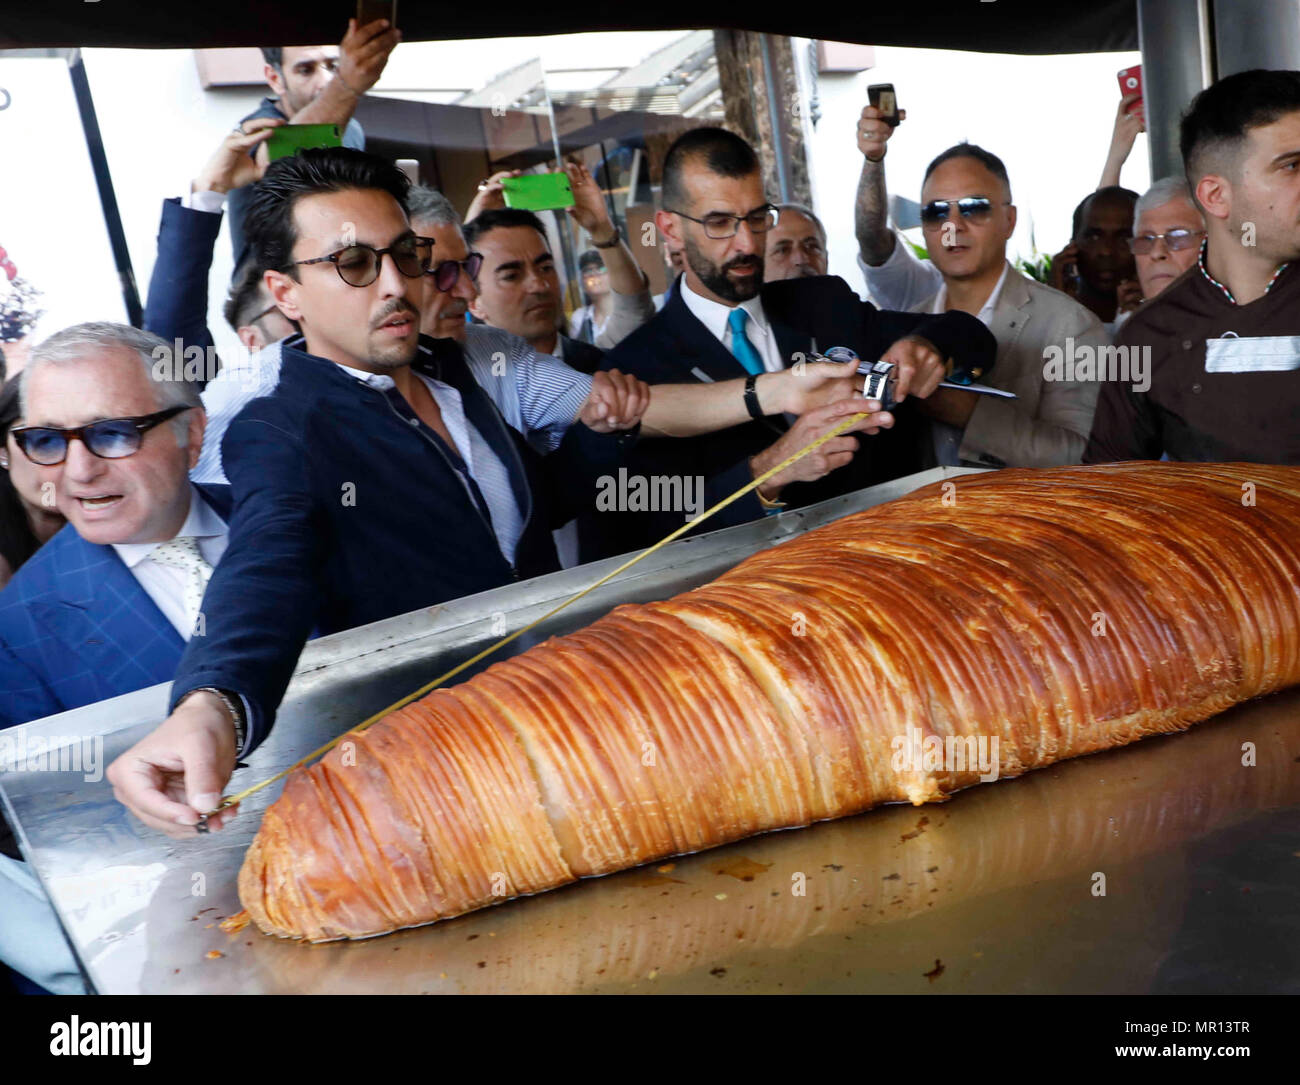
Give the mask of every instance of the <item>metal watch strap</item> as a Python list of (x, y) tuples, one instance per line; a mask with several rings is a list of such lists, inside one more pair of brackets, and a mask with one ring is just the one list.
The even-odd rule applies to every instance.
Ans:
[(759, 374), (750, 374), (746, 379), (744, 389), (744, 401), (751, 418), (762, 421), (765, 417), (760, 407), (757, 394), (756, 383)]
[(611, 240), (605, 243), (598, 243), (592, 240), (593, 247), (600, 249), (607, 249), (612, 248), (619, 244), (622, 239), (620, 230), (616, 225), (614, 234)]
[(212, 687), (200, 687), (187, 692), (186, 697), (198, 692), (208, 692), (217, 696), (231, 715), (234, 725), (236, 736), (236, 751), (237, 757), (243, 751), (247, 736), (247, 727), (242, 706), (225, 691)]

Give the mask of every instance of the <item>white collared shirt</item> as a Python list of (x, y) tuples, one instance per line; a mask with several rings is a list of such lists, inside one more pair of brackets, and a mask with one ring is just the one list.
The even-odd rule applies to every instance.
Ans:
[[(1006, 281), (1010, 265), (1004, 261), (1003, 270), (994, 288), (978, 313), (977, 318), (986, 326), (991, 326), (995, 308)], [(945, 283), (936, 295), (931, 310), (931, 314), (943, 314), (947, 309), (947, 288)]]
[[(494, 532), (503, 555), (513, 566), (518, 542), (524, 527), (522, 513), (515, 498), (508, 471), (493, 449), (467, 418), (460, 393), (454, 387), (411, 370), (422, 381), (437, 404), (444, 424), (470, 476), (477, 485), (490, 514)], [(363, 371), (335, 362), (338, 367), (360, 382), (382, 391), (394, 388), (396, 384), (390, 376)], [(461, 480), (472, 502), (473, 496), (467, 481)]]
[[(749, 315), (744, 332), (757, 351), (767, 372), (778, 372), (786, 368), (774, 333), (763, 309), (760, 296), (756, 295), (740, 305)], [(681, 296), (688, 308), (731, 354), (731, 331), (728, 321), (733, 308), (703, 297), (692, 290), (683, 275), (680, 281)]]
[[(188, 640), (193, 632), (196, 615), (187, 614), (184, 602), (187, 575), (180, 568), (155, 562), (151, 557), (161, 542), (130, 544), (113, 544), (113, 548), (143, 589), (184, 640)], [(202, 557), (215, 567), (226, 550), (228, 542), (228, 527), (191, 483), (189, 509), (185, 520), (175, 537), (194, 537)]]

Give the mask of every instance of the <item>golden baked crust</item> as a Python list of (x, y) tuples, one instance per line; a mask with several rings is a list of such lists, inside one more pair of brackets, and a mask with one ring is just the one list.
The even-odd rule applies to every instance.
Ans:
[(980, 779), (976, 766), (898, 764), (900, 740), (997, 740), (997, 774), (1005, 776), (1190, 725), (1238, 702), (1300, 681), (1300, 469), (1258, 465), (1128, 464), (964, 476), (842, 520), (755, 555), (710, 584), (662, 603), (623, 606), (583, 631), (556, 638), (394, 713), (291, 777), (268, 812), (238, 878), (241, 901), (262, 931), (311, 941), (364, 937), (442, 919), (506, 899), (757, 833), (851, 814), (888, 801), (931, 802)]

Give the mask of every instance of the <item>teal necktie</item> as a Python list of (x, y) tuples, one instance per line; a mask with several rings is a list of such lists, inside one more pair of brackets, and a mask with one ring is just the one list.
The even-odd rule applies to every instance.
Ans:
[(728, 322), (731, 332), (731, 351), (749, 374), (761, 374), (765, 372), (765, 367), (755, 347), (746, 335), (745, 328), (749, 315), (743, 308), (737, 307), (732, 309), (728, 317)]

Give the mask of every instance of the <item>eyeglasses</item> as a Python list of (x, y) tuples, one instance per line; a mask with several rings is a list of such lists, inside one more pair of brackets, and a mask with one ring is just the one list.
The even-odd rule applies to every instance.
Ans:
[(1175, 229), (1162, 234), (1146, 234), (1128, 239), (1128, 244), (1132, 254), (1145, 255), (1153, 252), (1158, 241), (1163, 241), (1168, 250), (1173, 251), (1185, 250), (1199, 243), (1199, 239), (1204, 236), (1205, 232), (1182, 229)]
[(192, 407), (176, 406), (150, 415), (102, 420), (77, 428), (30, 427), (14, 428), (10, 432), (21, 451), (35, 464), (49, 466), (65, 461), (70, 440), (80, 439), (88, 450), (98, 458), (117, 459), (131, 456), (142, 447), (144, 433)]
[(413, 236), (403, 239), (384, 249), (379, 249), (363, 244), (354, 244), (327, 256), (292, 262), (292, 266), (306, 265), (332, 262), (343, 282), (355, 287), (366, 287), (379, 277), (383, 255), (390, 254), (399, 271), (408, 278), (418, 278), (430, 270), (435, 239)]
[[(955, 207), (962, 218), (976, 224), (987, 222), (991, 215), (993, 202), (990, 198), (983, 196), (969, 196), (954, 200), (934, 200), (921, 207), (920, 216), (922, 224), (931, 226), (944, 222), (949, 218), (951, 209)], [(1000, 201), (999, 206), (1010, 206), (1009, 201)]]
[(776, 225), (779, 217), (779, 209), (772, 204), (766, 204), (744, 215), (735, 215), (719, 212), (713, 212), (700, 219), (679, 211), (666, 210), (703, 225), (706, 236), (712, 239), (724, 239), (732, 237), (738, 233), (741, 221), (745, 222), (752, 233), (765, 233)]
[(471, 251), (463, 261), (445, 260), (430, 268), (426, 273), (433, 277), (436, 288), (443, 293), (451, 292), (458, 281), (462, 269), (471, 281), (476, 281), (484, 259), (483, 254)]

